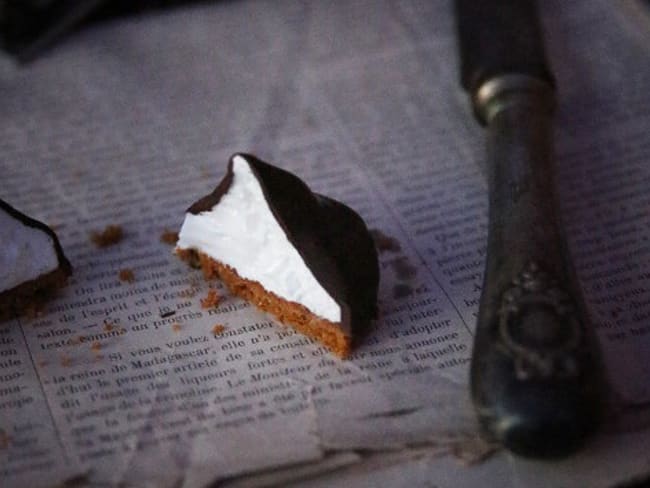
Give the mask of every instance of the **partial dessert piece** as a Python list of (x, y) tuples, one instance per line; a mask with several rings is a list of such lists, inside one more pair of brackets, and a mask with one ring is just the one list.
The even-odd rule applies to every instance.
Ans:
[(0, 320), (5, 320), (37, 308), (58, 288), (64, 285), (71, 272), (70, 264), (64, 255), (56, 234), (48, 226), (25, 215), (0, 199), (0, 282)]
[(194, 203), (188, 210), (179, 235), (176, 253), (190, 264), (199, 264), (207, 278), (218, 277), (235, 293), (304, 334), (321, 342), (341, 358), (349, 355), (354, 341), (367, 331), (371, 322), (377, 316), (378, 261), (373, 241), (363, 220), (350, 208), (329, 198), (314, 193), (296, 176), (247, 154), (236, 154), (230, 160), (226, 175), (213, 192)]

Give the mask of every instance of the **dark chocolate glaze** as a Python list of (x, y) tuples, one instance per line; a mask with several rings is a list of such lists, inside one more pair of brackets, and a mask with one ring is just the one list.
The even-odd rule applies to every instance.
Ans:
[(32, 295), (40, 295), (33, 298), (38, 299), (42, 295), (50, 292), (45, 289), (65, 280), (72, 272), (72, 268), (64, 253), (57, 236), (52, 229), (43, 223), (28, 216), (19, 211), (0, 198), (0, 211), (6, 212), (9, 216), (38, 231), (46, 233), (52, 240), (53, 245), (59, 263), (57, 268), (34, 279), (25, 282), (12, 289), (0, 291), (0, 320), (4, 320), (14, 314), (18, 314), (21, 310), (31, 299)]
[(343, 204), (332, 199), (313, 193), (303, 181), (293, 174), (264, 162), (249, 154), (235, 154), (230, 159), (226, 175), (212, 193), (200, 199), (189, 208), (188, 212), (195, 214), (212, 209), (229, 189), (233, 179), (233, 159), (239, 155), (248, 162), (261, 187), (266, 200), (275, 218), (318, 281), (340, 306), (342, 313), (341, 326), (344, 332), (356, 339), (368, 330), (373, 319), (377, 318), (377, 293), (379, 278), (378, 258), (372, 238), (364, 222), (358, 214)]

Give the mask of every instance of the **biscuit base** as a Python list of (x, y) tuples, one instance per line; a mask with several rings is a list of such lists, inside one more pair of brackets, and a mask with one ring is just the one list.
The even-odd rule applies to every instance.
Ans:
[(325, 345), (328, 349), (341, 358), (347, 357), (350, 353), (352, 345), (352, 338), (343, 331), (339, 325), (314, 314), (301, 304), (284, 299), (264, 288), (259, 282), (242, 278), (235, 269), (201, 252), (190, 249), (177, 249), (176, 252), (179, 257), (193, 266), (201, 268), (206, 279), (220, 278), (233, 294), (244, 299), (258, 308), (273, 315), (281, 322), (292, 327), (297, 331)]

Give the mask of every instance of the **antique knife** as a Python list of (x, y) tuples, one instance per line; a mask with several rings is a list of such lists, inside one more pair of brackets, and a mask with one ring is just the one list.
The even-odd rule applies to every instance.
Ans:
[(455, 0), (463, 87), (469, 92), (476, 117), (486, 127), (489, 198), (488, 252), (471, 365), (471, 387), (473, 400), (481, 424), (487, 434), (517, 454), (536, 457), (560, 457), (575, 451), (596, 427), (602, 414), (606, 387), (597, 345), (586, 315), (562, 237), (555, 207), (551, 141), (552, 135), (552, 116), (555, 102), (553, 78), (546, 62), (541, 32), (534, 0)]

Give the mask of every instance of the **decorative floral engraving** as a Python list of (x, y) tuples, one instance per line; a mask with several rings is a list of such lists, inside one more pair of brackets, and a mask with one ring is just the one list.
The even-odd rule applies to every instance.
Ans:
[(536, 264), (536, 263), (532, 262), (512, 281), (512, 286), (503, 293), (499, 313), (499, 332), (503, 343), (508, 353), (514, 357), (516, 375), (520, 379), (562, 377), (575, 377), (578, 373), (578, 366), (572, 354), (579, 345), (581, 339), (580, 328), (575, 306), (569, 294), (558, 286), (558, 282)]

